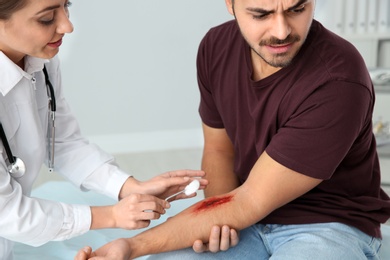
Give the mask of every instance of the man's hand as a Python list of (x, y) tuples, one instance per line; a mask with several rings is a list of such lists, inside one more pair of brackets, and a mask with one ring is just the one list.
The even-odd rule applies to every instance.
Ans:
[(97, 250), (93, 252), (90, 247), (85, 247), (78, 251), (77, 255), (75, 256), (74, 260), (88, 260), (86, 259), (95, 260), (130, 260), (130, 248), (128, 243), (126, 239), (117, 239), (103, 246)]
[(232, 247), (236, 246), (239, 241), (239, 237), (237, 232), (235, 229), (231, 229), (225, 225), (221, 227), (217, 226), (213, 226), (210, 235), (209, 242), (204, 244), (201, 240), (195, 241), (193, 245), (193, 250), (197, 253), (201, 253), (209, 251), (215, 253), (221, 251), (225, 251)]

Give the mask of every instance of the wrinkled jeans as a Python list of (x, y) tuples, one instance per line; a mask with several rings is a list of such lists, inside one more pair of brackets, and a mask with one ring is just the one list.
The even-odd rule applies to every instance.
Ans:
[(219, 259), (242, 259), (249, 260), (253, 259), (262, 260), (268, 259), (273, 260), (336, 260), (356, 260), (379, 259), (379, 251), (381, 244), (381, 240), (370, 236), (353, 227), (348, 226), (340, 223), (323, 223), (319, 224), (287, 225), (281, 225), (273, 224), (269, 225), (255, 224), (241, 231), (239, 244), (235, 247), (223, 252), (213, 253), (208, 252), (199, 254), (195, 253), (191, 248), (149, 256), (148, 260), (156, 259), (160, 260), (167, 259), (172, 260)]

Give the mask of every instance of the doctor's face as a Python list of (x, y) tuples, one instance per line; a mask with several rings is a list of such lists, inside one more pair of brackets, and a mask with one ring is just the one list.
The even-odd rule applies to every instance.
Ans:
[(0, 50), (19, 66), (23, 67), (23, 58), (27, 55), (35, 57), (48, 59), (53, 57), (58, 53), (64, 34), (73, 32), (73, 26), (69, 19), (69, 15), (68, 8), (71, 3), (67, 0), (26, 0), (26, 5), (21, 9), (11, 14), (10, 19), (0, 20)]
[(225, 0), (229, 11), (235, 17), (243, 36), (252, 49), (252, 62), (259, 62), (263, 65), (278, 68), (284, 67), (291, 63), (291, 62), (303, 44), (308, 34), (313, 19), (315, 0)]

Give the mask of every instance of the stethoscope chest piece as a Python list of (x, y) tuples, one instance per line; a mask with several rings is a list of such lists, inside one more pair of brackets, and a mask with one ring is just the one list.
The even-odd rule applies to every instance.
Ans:
[(9, 162), (7, 158), (8, 171), (11, 175), (14, 178), (18, 178), (22, 177), (25, 173), (26, 172), (26, 168), (24, 163), (20, 158), (16, 157), (14, 157), (14, 162), (12, 163)]

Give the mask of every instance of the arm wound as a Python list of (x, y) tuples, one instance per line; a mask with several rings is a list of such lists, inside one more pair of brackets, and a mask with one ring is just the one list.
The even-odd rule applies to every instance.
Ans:
[(230, 196), (218, 197), (214, 197), (206, 199), (198, 204), (194, 209), (193, 212), (198, 212), (210, 209), (215, 208), (231, 201), (233, 197), (233, 195), (228, 195)]

